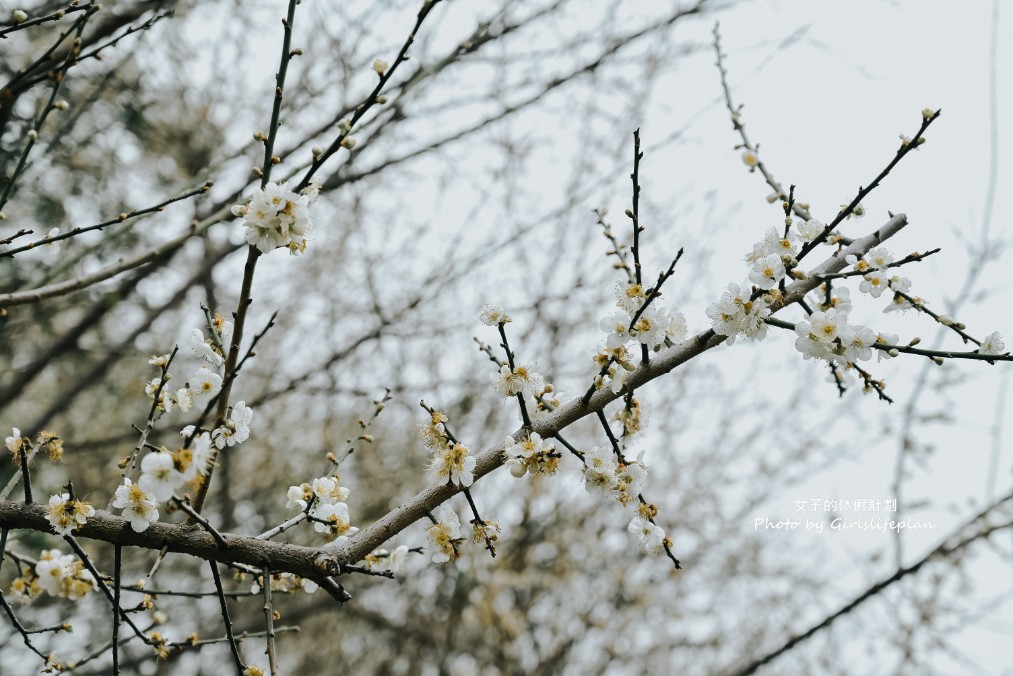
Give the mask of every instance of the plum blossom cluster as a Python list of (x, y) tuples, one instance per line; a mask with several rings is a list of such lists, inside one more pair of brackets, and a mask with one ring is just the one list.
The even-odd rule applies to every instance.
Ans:
[(513, 476), (519, 478), (527, 474), (533, 475), (544, 474), (551, 475), (557, 473), (559, 469), (561, 454), (556, 450), (554, 442), (550, 439), (543, 440), (538, 433), (532, 432), (527, 438), (517, 442), (511, 437), (507, 437), (504, 442), (504, 454), (507, 459), (505, 463)]
[(457, 559), (460, 555), (459, 545), (464, 541), (459, 518), (452, 508), (444, 503), (436, 512), (435, 523), (426, 530), (427, 544), (427, 550), (432, 551), (432, 562), (437, 563), (446, 563)]
[(656, 351), (667, 345), (679, 344), (687, 337), (687, 326), (683, 313), (671, 311), (655, 298), (648, 295), (642, 284), (622, 282), (616, 282), (614, 292), (618, 310), (600, 319), (599, 328), (605, 334), (603, 346), (593, 358), (595, 365), (606, 371), (595, 378), (595, 388), (600, 389), (608, 385), (615, 393), (621, 391), (626, 373), (636, 368), (630, 346), (638, 343)]
[(20, 575), (11, 582), (10, 591), (12, 598), (23, 603), (37, 597), (44, 592), (52, 596), (64, 598), (75, 601), (82, 599), (95, 589), (96, 585), (95, 579), (80, 560), (72, 554), (63, 555), (57, 550), (43, 550), (35, 567), (22, 566)]
[(74, 499), (67, 493), (50, 496), (47, 511), (47, 519), (57, 534), (62, 535), (70, 535), (74, 529), (79, 528), (87, 523), (87, 519), (95, 515), (94, 507), (87, 502)]
[(432, 454), (427, 470), (428, 475), (436, 482), (454, 484), (466, 488), (471, 486), (474, 480), (474, 472), (476, 464), (476, 458), (472, 456), (469, 448), (452, 437), (446, 429), (447, 416), (432, 408), (429, 417), (420, 427), (420, 436)]
[(351, 526), (349, 509), (346, 501), (350, 493), (349, 489), (340, 485), (340, 476), (335, 475), (315, 478), (312, 482), (288, 487), (286, 508), (297, 508), (304, 512), (314, 524), (314, 530), (323, 534), (330, 544), (337, 545), (345, 541), (348, 536), (357, 532), (359, 528)]
[(602, 447), (594, 447), (585, 454), (584, 483), (586, 490), (593, 495), (612, 498), (624, 506), (637, 504), (648, 476), (648, 469), (643, 460), (643, 451), (639, 454), (636, 462), (625, 459), (621, 461), (611, 449)]
[[(798, 322), (795, 326), (796, 337), (795, 346), (802, 354), (804, 359), (821, 359), (843, 366), (848, 364), (871, 359), (873, 346), (882, 338), (873, 330), (861, 325), (852, 325), (848, 323), (848, 313), (834, 308), (825, 311), (815, 312), (806, 320)], [(889, 338), (896, 342), (896, 336), (884, 336), (883, 339)]]
[(303, 253), (307, 246), (307, 238), (313, 226), (310, 208), (319, 193), (320, 184), (311, 184), (300, 194), (289, 190), (286, 183), (269, 182), (253, 194), (248, 203), (231, 207), (233, 215), (240, 217), (245, 228), (246, 241), (264, 254), (279, 248), (285, 247), (294, 255)]

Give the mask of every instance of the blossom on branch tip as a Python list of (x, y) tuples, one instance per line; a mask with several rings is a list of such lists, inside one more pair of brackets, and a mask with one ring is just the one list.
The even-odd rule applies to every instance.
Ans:
[(660, 552), (664, 548), (665, 540), (665, 531), (641, 516), (637, 516), (630, 523), (628, 527), (628, 531), (636, 543), (645, 551), (652, 554)]
[(999, 355), (1004, 353), (1005, 345), (1000, 334), (996, 331), (987, 336), (982, 342), (977, 352), (984, 355)]
[(487, 326), (495, 327), (500, 324), (510, 323), (512, 319), (500, 306), (486, 304), (482, 309), (479, 316), (481, 323)]

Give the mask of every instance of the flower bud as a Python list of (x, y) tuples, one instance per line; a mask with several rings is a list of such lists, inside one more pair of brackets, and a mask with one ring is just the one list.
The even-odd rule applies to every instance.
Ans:
[(23, 22), (28, 19), (28, 15), (24, 10), (17, 9), (12, 12), (12, 19), (14, 24), (18, 24)]

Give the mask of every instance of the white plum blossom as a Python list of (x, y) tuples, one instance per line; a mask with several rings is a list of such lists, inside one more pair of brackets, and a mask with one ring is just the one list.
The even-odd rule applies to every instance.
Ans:
[(760, 288), (765, 290), (769, 290), (775, 287), (785, 276), (785, 270), (784, 265), (780, 256), (776, 254), (770, 254), (754, 261), (749, 274), (750, 281)]
[(628, 461), (624, 464), (620, 464), (616, 476), (617, 481), (616, 498), (624, 506), (636, 504), (639, 496), (646, 484), (648, 474), (646, 465), (643, 461), (644, 451), (638, 455), (637, 461)]
[(198, 475), (206, 476), (210, 469), (214, 455), (211, 438), (206, 431), (195, 437), (189, 449), (180, 449), (176, 454), (180, 457), (182, 469), (181, 474), (184, 482), (193, 481)]
[(312, 220), (309, 208), (313, 200), (309, 194), (298, 194), (289, 190), (287, 185), (270, 182), (261, 189), (257, 190), (246, 205), (237, 205), (232, 208), (232, 213), (244, 220), (247, 242), (263, 253), (268, 253), (277, 248), (287, 247), (293, 255), (304, 252), (307, 245), (307, 237), (312, 228)]
[(479, 316), (481, 323), (487, 326), (495, 327), (501, 324), (509, 323), (513, 320), (501, 307), (493, 305), (485, 305), (482, 309)]
[(630, 333), (637, 341), (653, 349), (662, 345), (666, 337), (670, 322), (667, 312), (664, 308), (652, 304), (648, 309), (644, 310), (634, 325), (630, 327)]
[(846, 325), (847, 315), (835, 309), (831, 309), (824, 312), (815, 312), (810, 316), (809, 321), (813, 333), (820, 342), (825, 343), (831, 343), (837, 338), (839, 333)]
[(614, 291), (617, 306), (632, 316), (643, 304), (646, 299), (646, 293), (642, 285), (633, 283), (616, 282), (614, 286)]
[(23, 446), (27, 449), (28, 445), (25, 443), (26, 439), (22, 437), (21, 432), (17, 427), (12, 428), (12, 435), (5, 438), (5, 446), (12, 455), (18, 456)]
[(50, 496), (47, 511), (47, 519), (57, 533), (61, 535), (70, 535), (73, 530), (87, 524), (87, 519), (95, 514), (94, 508), (86, 502), (71, 499), (68, 493)]
[(112, 507), (123, 510), (122, 514), (130, 523), (132, 529), (136, 532), (143, 532), (155, 521), (159, 519), (158, 505), (153, 496), (144, 491), (140, 486), (131, 482), (129, 478), (124, 478), (124, 483), (116, 489)]
[(222, 357), (204, 336), (202, 331), (198, 328), (194, 328), (188, 337), (188, 344), (194, 357), (202, 362), (215, 367), (220, 366), (223, 361)]
[[(899, 336), (896, 334), (882, 333), (877, 335), (877, 341), (876, 342), (887, 345), (897, 345), (899, 342)], [(884, 359), (888, 359), (897, 356), (896, 350), (877, 350), (877, 361), (881, 361)]]
[(183, 413), (188, 412), (192, 407), (194, 403), (194, 396), (193, 391), (186, 387), (176, 390), (174, 397), (176, 404)]
[(863, 326), (857, 325), (853, 326), (846, 326), (839, 336), (840, 341), (844, 349), (844, 358), (851, 362), (863, 361), (871, 359), (872, 346), (876, 341), (877, 336), (873, 330)]
[(864, 293), (868, 293), (875, 298), (880, 297), (883, 292), (887, 288), (889, 283), (885, 273), (879, 269), (868, 272), (863, 276), (863, 280), (859, 286), (859, 290)]
[(445, 483), (449, 482), (464, 487), (470, 487), (474, 479), (473, 475), (476, 464), (476, 458), (470, 454), (470, 450), (461, 443), (448, 443), (435, 450), (427, 471), (431, 478), (439, 482)]
[(606, 333), (606, 344), (607, 348), (612, 349), (618, 348), (624, 345), (631, 339), (630, 330), (631, 315), (624, 311), (620, 310), (601, 319), (599, 324), (599, 328)]
[(664, 530), (647, 519), (637, 515), (630, 523), (628, 527), (628, 531), (636, 543), (645, 551), (652, 554), (660, 552), (664, 548), (665, 534)]
[(538, 433), (532, 432), (527, 439), (515, 442), (512, 437), (507, 437), (504, 442), (504, 453), (508, 459), (506, 463), (512, 475), (519, 478), (528, 473), (532, 475), (541, 474), (554, 474), (558, 471), (560, 454), (556, 451), (554, 442), (550, 440), (543, 440)]
[(314, 528), (317, 532), (325, 533), (329, 539), (357, 532), (359, 528), (351, 527), (348, 506), (343, 501), (319, 505), (313, 510)]
[(1005, 345), (1000, 334), (996, 331), (987, 336), (982, 342), (977, 352), (984, 355), (999, 355), (1004, 353)]
[(428, 528), (426, 532), (427, 540), (427, 548), (433, 552), (432, 559), (433, 563), (445, 563), (455, 559), (460, 555), (456, 545), (463, 539), (458, 515), (448, 505), (443, 504), (435, 514), (437, 522)]
[(58, 550), (48, 550), (41, 553), (40, 558), (35, 567), (35, 572), (38, 578), (39, 586), (50, 595), (56, 596), (60, 594), (67, 571), (68, 564), (72, 562), (75, 557), (62, 555)]
[(742, 152), (742, 162), (752, 170), (759, 164), (759, 159), (756, 152), (747, 148)]
[(350, 493), (349, 489), (340, 485), (339, 477), (335, 476), (325, 476), (314, 479), (310, 487), (312, 494), (316, 499), (316, 504), (327, 504), (346, 501)]
[(394, 574), (400, 573), (406, 563), (409, 549), (406, 545), (400, 545), (387, 555), (384, 568)]
[(605, 497), (610, 496), (618, 486), (616, 475), (618, 468), (618, 461), (610, 448), (595, 447), (585, 454), (584, 483), (586, 490), (593, 495)]
[(289, 509), (297, 507), (301, 510), (307, 509), (309, 499), (314, 495), (312, 487), (308, 483), (304, 483), (298, 486), (290, 486), (286, 495), (287, 499), (286, 508)]
[(809, 242), (813, 241), (825, 230), (825, 225), (817, 219), (810, 219), (806, 221), (796, 220), (796, 228), (802, 240)]
[(492, 374), (492, 381), (495, 389), (502, 397), (510, 397), (520, 394), (527, 398), (543, 388), (544, 382), (543, 377), (534, 371), (533, 365), (527, 364), (517, 364), (512, 371), (508, 365), (503, 365), (499, 372)]
[(674, 345), (682, 342), (688, 337), (688, 328), (685, 317), (681, 312), (670, 312), (668, 327), (666, 329), (666, 336)]
[(881, 270), (888, 269), (895, 259), (885, 247), (879, 246), (871, 249), (864, 255), (863, 259), (867, 261), (874, 268)]
[(240, 444), (249, 438), (251, 421), (253, 416), (253, 410), (246, 405), (244, 401), (239, 401), (233, 408), (230, 416), (225, 421), (224, 425), (215, 430), (212, 435), (215, 446), (220, 449)]
[(159, 501), (165, 501), (170, 499), (178, 488), (184, 483), (183, 475), (176, 470), (173, 456), (169, 452), (160, 451), (148, 453), (141, 461), (141, 475), (138, 481), (139, 487)]
[(222, 384), (222, 377), (206, 368), (201, 367), (188, 382), (193, 395), (193, 401), (201, 405), (206, 404), (210, 398), (216, 395), (220, 389)]

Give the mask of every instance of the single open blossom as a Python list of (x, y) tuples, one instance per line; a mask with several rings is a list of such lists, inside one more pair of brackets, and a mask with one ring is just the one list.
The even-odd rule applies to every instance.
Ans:
[(20, 462), (19, 456), (22, 449), (28, 450), (30, 443), (27, 438), (22, 437), (20, 430), (17, 428), (12, 428), (12, 435), (5, 438), (5, 446), (15, 459), (15, 462)]
[(780, 256), (776, 254), (770, 254), (753, 262), (751, 270), (749, 274), (749, 279), (760, 288), (766, 290), (774, 288), (785, 276), (785, 270), (784, 265)]
[(880, 270), (885, 270), (894, 262), (894, 258), (886, 248), (882, 246), (877, 246), (868, 251), (863, 258), (873, 267)]
[(389, 553), (385, 561), (385, 569), (395, 574), (400, 573), (406, 563), (409, 549), (406, 545), (400, 545)]
[(665, 534), (664, 530), (641, 516), (637, 516), (629, 523), (628, 530), (635, 542), (643, 549), (649, 553), (656, 553), (662, 550), (664, 546)]
[(339, 502), (346, 500), (350, 492), (348, 488), (341, 486), (339, 482), (339, 478), (335, 476), (327, 476), (314, 479), (311, 486), (312, 493), (316, 498), (318, 504), (323, 504)]
[(494, 327), (500, 324), (510, 323), (512, 319), (501, 307), (493, 305), (485, 305), (482, 309), (479, 316), (481, 323), (485, 325)]
[(759, 164), (759, 160), (758, 155), (754, 151), (747, 148), (743, 151), (742, 155), (742, 159), (743, 163), (751, 169), (755, 168)]
[(630, 323), (632, 318), (627, 312), (620, 310), (600, 319), (599, 327), (602, 332), (606, 333), (606, 345), (608, 349), (613, 349), (623, 346), (631, 339), (630, 330)]
[(865, 293), (868, 293), (877, 299), (888, 286), (888, 280), (885, 273), (878, 269), (863, 274), (863, 280), (859, 286), (859, 290)]
[(303, 511), (308, 507), (308, 502), (314, 495), (312, 487), (308, 483), (304, 483), (298, 486), (290, 486), (286, 494), (287, 499), (286, 508), (291, 509), (296, 507)]
[(157, 503), (151, 494), (146, 492), (138, 485), (125, 478), (123, 484), (116, 489), (112, 507), (123, 510), (122, 516), (129, 521), (132, 529), (136, 532), (143, 532), (149, 527), (151, 523), (158, 520), (159, 516)]
[(176, 470), (173, 456), (167, 452), (162, 451), (149, 453), (141, 460), (141, 475), (137, 484), (146, 492), (150, 493), (157, 501), (164, 501), (169, 500), (184, 481), (183, 475)]
[(427, 548), (433, 552), (432, 559), (433, 563), (445, 563), (455, 559), (460, 555), (457, 546), (463, 539), (458, 516), (446, 503), (440, 507), (436, 514), (437, 522), (428, 528), (426, 533), (427, 539)]
[(71, 499), (68, 493), (57, 495), (51, 495), (47, 511), (47, 519), (57, 533), (61, 535), (69, 535), (75, 529), (86, 524), (88, 518), (95, 515), (95, 510), (89, 503)]
[(998, 332), (993, 332), (987, 336), (982, 342), (977, 352), (984, 355), (997, 355), (1004, 354), (1005, 346), (1001, 336)]
[(230, 416), (226, 420), (224, 425), (215, 430), (212, 436), (215, 446), (220, 449), (240, 444), (249, 438), (251, 421), (253, 416), (253, 410), (247, 406), (244, 401), (239, 401), (233, 408)]
[(214, 453), (210, 436), (206, 431), (195, 437), (189, 448), (179, 448), (174, 455), (174, 462), (179, 469), (184, 482), (192, 481), (198, 476), (206, 476), (211, 468)]
[(616, 282), (614, 288), (614, 293), (617, 306), (632, 316), (643, 304), (646, 299), (646, 293), (642, 285), (633, 283)]
[(474, 479), (473, 475), (476, 464), (476, 458), (470, 454), (469, 448), (460, 443), (449, 443), (435, 451), (428, 469), (429, 475), (438, 482), (444, 483), (448, 482), (465, 487), (470, 487)]
[(652, 304), (648, 309), (644, 310), (636, 322), (630, 328), (630, 333), (636, 340), (652, 349), (658, 347), (663, 344), (666, 337), (670, 322), (666, 309)]
[(243, 218), (246, 229), (246, 238), (248, 243), (254, 246), (263, 253), (268, 253), (277, 248), (285, 247), (293, 254), (303, 253), (307, 245), (307, 237), (312, 228), (312, 219), (309, 208), (312, 202), (311, 196), (306, 194), (300, 195), (289, 190), (287, 185), (270, 182), (252, 195), (248, 204), (233, 206), (232, 213)]
[(202, 331), (198, 328), (194, 328), (188, 337), (188, 344), (194, 357), (202, 362), (215, 367), (220, 366), (223, 361), (222, 357), (204, 336)]
[(844, 356), (848, 361), (855, 362), (861, 360), (867, 360), (871, 359), (872, 346), (876, 341), (876, 333), (867, 327), (855, 325), (856, 326), (848, 326), (840, 333), (839, 338), (844, 350)]
[(542, 389), (544, 382), (542, 376), (535, 371), (532, 365), (517, 364), (512, 371), (508, 365), (503, 365), (499, 372), (493, 374), (492, 379), (495, 390), (503, 397), (510, 397), (521, 394), (527, 397)]
[(203, 405), (207, 403), (211, 397), (215, 396), (221, 388), (222, 380), (220, 376), (206, 368), (201, 367), (188, 382), (193, 395), (194, 402)]
[(806, 221), (796, 221), (796, 228), (801, 238), (807, 242), (812, 242), (820, 235), (825, 228), (825, 225), (817, 219), (810, 219)]

